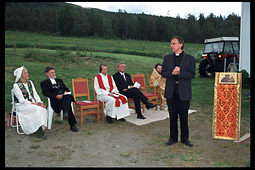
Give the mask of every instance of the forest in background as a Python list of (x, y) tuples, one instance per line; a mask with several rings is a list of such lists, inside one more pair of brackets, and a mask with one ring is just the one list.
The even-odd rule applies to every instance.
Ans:
[(108, 39), (130, 39), (135, 40), (158, 41), (162, 42), (167, 41), (172, 37), (176, 35), (182, 36), (186, 43), (204, 43), (204, 39), (225, 36), (233, 36), (239, 37), (240, 33), (240, 16), (233, 13), (227, 16), (229, 17), (215, 16), (212, 12), (209, 16), (205, 16), (202, 12), (197, 19), (193, 14), (188, 14), (185, 19), (180, 18), (180, 16), (176, 16), (176, 18), (143, 14), (135, 14), (126, 12), (123, 8), (115, 12), (109, 12), (93, 8), (83, 8), (79, 6), (62, 2), (9, 2), (5, 4), (5, 30), (24, 31), (42, 33), (61, 36), (74, 37), (98, 37)]

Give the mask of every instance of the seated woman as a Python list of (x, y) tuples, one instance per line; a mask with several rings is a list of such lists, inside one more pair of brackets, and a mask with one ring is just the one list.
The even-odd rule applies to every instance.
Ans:
[(44, 135), (43, 127), (47, 127), (47, 113), (46, 106), (41, 100), (34, 87), (34, 85), (32, 81), (28, 79), (28, 73), (27, 69), (23, 66), (19, 68), (17, 68), (14, 72), (15, 77), (16, 75), (16, 79), (14, 85), (13, 84), (14, 98), (15, 106), (17, 109), (18, 120), (24, 133), (28, 135), (33, 133), (36, 132), (36, 136), (39, 138), (43, 138), (43, 139), (47, 138)]

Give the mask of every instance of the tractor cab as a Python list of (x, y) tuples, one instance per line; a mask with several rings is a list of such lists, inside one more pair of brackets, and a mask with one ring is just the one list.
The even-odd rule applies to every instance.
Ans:
[(199, 72), (201, 76), (210, 77), (214, 76), (215, 72), (234, 72), (238, 70), (239, 60), (239, 47), (238, 45), (239, 41), (238, 37), (218, 37), (220, 38), (205, 39), (205, 45), (204, 49), (203, 54), (200, 58), (204, 59), (200, 62), (199, 68)]

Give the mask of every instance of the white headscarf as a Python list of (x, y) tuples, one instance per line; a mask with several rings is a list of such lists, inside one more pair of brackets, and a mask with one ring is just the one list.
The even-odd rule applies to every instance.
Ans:
[(26, 67), (22, 66), (18, 68), (14, 71), (14, 76), (16, 76), (15, 82), (18, 82), (21, 77), (21, 76), (23, 69), (26, 69), (24, 68)]

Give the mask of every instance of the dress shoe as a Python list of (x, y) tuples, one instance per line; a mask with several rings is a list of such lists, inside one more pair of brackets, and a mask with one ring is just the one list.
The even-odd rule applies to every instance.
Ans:
[(183, 140), (180, 142), (190, 147), (193, 147), (193, 144), (188, 140)]
[(123, 118), (119, 119), (117, 120), (119, 121), (127, 121)]
[(146, 106), (147, 109), (153, 108), (157, 106), (157, 104), (148, 103)]
[(138, 114), (137, 117), (137, 118), (142, 119), (146, 119), (142, 114)]
[(69, 114), (68, 116), (68, 112), (65, 112), (63, 115), (63, 119), (66, 120), (68, 120)]
[(166, 145), (172, 145), (176, 143), (178, 143), (178, 141), (173, 139), (169, 139), (165, 144)]
[(72, 126), (71, 125), (70, 130), (74, 132), (78, 132), (80, 130), (75, 126), (76, 125)]
[(39, 138), (43, 138), (44, 134), (44, 132), (42, 128), (42, 125), (41, 128), (40, 126), (36, 132), (36, 136)]
[(113, 121), (111, 117), (109, 116), (107, 116), (106, 119), (107, 123), (113, 123)]

